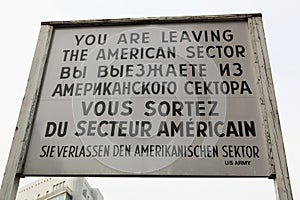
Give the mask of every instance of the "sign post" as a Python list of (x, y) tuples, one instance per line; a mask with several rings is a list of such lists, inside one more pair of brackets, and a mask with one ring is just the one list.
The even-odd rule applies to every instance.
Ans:
[(34, 56), (30, 73), (26, 89), (25, 96), (23, 100), (12, 144), (6, 168), (1, 187), (0, 196), (0, 200), (14, 200), (16, 196), (17, 191), (20, 178), (23, 170), (24, 160), (26, 156), (28, 145), (30, 138), (32, 126), (33, 121), (38, 100), (38, 96), (42, 80), (42, 76), (44, 71), (48, 50), (52, 33), (53, 27), (49, 26), (42, 26), (40, 32), (36, 49)]
[(208, 177), (263, 177), (274, 178), (279, 200), (292, 198), (274, 91), (260, 14), (238, 15), (132, 19), (61, 22), (43, 22), (42, 28), (30, 76), (1, 190), (1, 198), (5, 195), (6, 199), (14, 199), (15, 194), (20, 176), (113, 176)]
[(253, 39), (254, 37), (253, 43), (257, 49), (256, 58), (258, 73), (261, 77), (262, 83), (261, 81), (262, 87), (266, 87), (262, 90), (263, 96), (263, 101), (265, 105), (265, 109), (264, 120), (266, 122), (268, 130), (270, 136), (268, 140), (270, 144), (271, 151), (274, 162), (275, 168), (275, 175), (274, 180), (277, 200), (291, 200), (293, 199), (291, 187), (288, 170), (281, 129), (274, 89), (269, 59), (267, 52), (267, 49), (263, 27), (262, 18), (252, 18), (254, 19), (249, 19), (249, 23), (252, 28)]

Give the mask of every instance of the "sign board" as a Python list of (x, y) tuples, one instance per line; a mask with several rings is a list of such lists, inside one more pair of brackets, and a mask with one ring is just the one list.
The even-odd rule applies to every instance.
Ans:
[(136, 21), (124, 23), (105, 22), (101, 24), (90, 22), (82, 25), (58, 23), (54, 26), (40, 93), (32, 128), (30, 141), (22, 175), (65, 175), (102, 176), (106, 175), (137, 176), (218, 176), (269, 177), (272, 172), (263, 114), (265, 110), (262, 100), (262, 87), (257, 69), (255, 40), (248, 21), (244, 19), (238, 20), (198, 21), (186, 20), (178, 21), (170, 19), (162, 21)]

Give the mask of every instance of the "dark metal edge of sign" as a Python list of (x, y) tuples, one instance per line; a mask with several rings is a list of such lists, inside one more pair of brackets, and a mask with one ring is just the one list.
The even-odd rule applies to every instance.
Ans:
[(104, 26), (125, 25), (152, 24), (175, 23), (182, 23), (205, 22), (211, 22), (234, 21), (245, 21), (249, 18), (254, 17), (262, 17), (262, 13), (253, 13), (251, 14), (236, 14), (218, 15), (214, 15), (192, 16), (181, 16), (167, 17), (169, 16), (163, 17), (157, 17), (135, 18), (131, 18), (109, 19), (86, 20), (63, 21), (51, 21), (41, 22), (41, 25), (49, 25), (57, 27), (79, 27), (100, 26)]
[[(178, 178), (266, 178), (273, 179), (276, 177), (275, 176), (271, 174), (270, 176), (261, 176), (233, 175), (184, 175), (175, 175), (145, 174), (85, 174), (81, 175), (75, 174), (44, 174), (41, 176), (48, 177), (62, 177), (60, 176), (69, 177), (110, 177), (129, 178)], [(24, 177), (39, 177), (42, 175), (38, 174), (19, 174), (19, 176)]]

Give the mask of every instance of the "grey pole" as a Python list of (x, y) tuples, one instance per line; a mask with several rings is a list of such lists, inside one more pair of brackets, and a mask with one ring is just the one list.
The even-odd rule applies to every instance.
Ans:
[(47, 57), (47, 53), (49, 48), (53, 27), (51, 26), (42, 26), (40, 32), (37, 45), (34, 56), (29, 77), (19, 116), (12, 143), (11, 148), (4, 175), (1, 187), (0, 196), (0, 200), (13, 200), (16, 198), (20, 177), (22, 170), (30, 137), (30, 134), (34, 118), (35, 112), (35, 106), (36, 108), (41, 83)]

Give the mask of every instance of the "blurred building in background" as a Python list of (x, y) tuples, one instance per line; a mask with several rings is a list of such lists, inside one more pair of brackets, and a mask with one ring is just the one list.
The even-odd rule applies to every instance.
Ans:
[(104, 198), (100, 191), (96, 188), (91, 188), (89, 184), (85, 178), (75, 177), (77, 178), (44, 178), (36, 181), (23, 187), (19, 188), (17, 196), (17, 200), (103, 200)]

